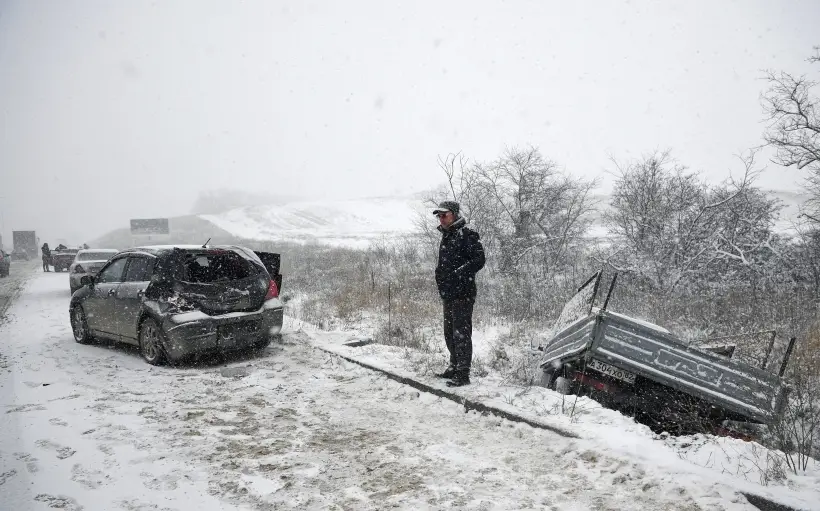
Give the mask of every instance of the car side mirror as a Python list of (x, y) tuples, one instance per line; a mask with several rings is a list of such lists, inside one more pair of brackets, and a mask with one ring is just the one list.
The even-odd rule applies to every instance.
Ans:
[(89, 275), (84, 275), (86, 276), (81, 277), (80, 283), (84, 286), (93, 286), (95, 280), (93, 276)]

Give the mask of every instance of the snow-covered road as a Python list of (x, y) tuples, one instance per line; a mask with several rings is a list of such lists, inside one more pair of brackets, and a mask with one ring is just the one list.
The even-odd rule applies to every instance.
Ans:
[(200, 367), (155, 368), (144, 363), (133, 349), (115, 345), (76, 345), (67, 322), (69, 293), (66, 274), (34, 273), (7, 312), (7, 319), (0, 327), (0, 427), (0, 509), (135, 510), (300, 509), (593, 509), (642, 510), (755, 509), (731, 489), (705, 481), (699, 489), (592, 447), (594, 443), (563, 438), (549, 432), (471, 412), (466, 415), (460, 406), (399, 384), (311, 347), (304, 332), (287, 332), (282, 342), (259, 354), (214, 361)]

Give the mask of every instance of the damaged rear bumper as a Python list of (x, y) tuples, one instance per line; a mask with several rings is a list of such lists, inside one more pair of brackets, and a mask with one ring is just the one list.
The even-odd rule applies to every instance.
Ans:
[(165, 349), (169, 358), (175, 360), (192, 355), (209, 352), (228, 351), (252, 347), (280, 333), (283, 325), (283, 306), (277, 298), (266, 302), (260, 309), (250, 312), (235, 312), (212, 316), (200, 311), (194, 311), (167, 315), (162, 322), (166, 343)]

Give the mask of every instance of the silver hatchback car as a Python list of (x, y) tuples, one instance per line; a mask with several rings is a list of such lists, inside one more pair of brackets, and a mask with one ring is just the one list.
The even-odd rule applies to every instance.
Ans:
[(135, 344), (146, 361), (155, 365), (168, 361), (173, 362), (203, 353), (248, 349), (262, 349), (281, 333), (283, 322), (283, 304), (279, 297), (282, 282), (279, 254), (253, 251), (240, 246), (194, 246), (177, 245), (140, 247), (117, 253), (94, 277), (86, 276), (82, 279), (83, 287), (72, 295), (69, 310), (75, 341), (85, 344), (95, 337)]
[(84, 285), (80, 282), (84, 276), (95, 276), (103, 265), (120, 251), (113, 249), (83, 249), (78, 252), (75, 257), (73, 262), (69, 267), (69, 275), (71, 294), (73, 295), (76, 290), (80, 289)]

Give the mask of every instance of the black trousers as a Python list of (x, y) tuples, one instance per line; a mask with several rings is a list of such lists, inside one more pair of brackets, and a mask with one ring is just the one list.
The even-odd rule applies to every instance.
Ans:
[(469, 373), (471, 367), (472, 353), (472, 319), (474, 300), (470, 299), (443, 300), (444, 325), (444, 335), (446, 344), (450, 354), (450, 365), (458, 371)]
[(43, 266), (43, 270), (45, 271), (49, 271), (50, 258), (46, 256), (43, 256), (42, 258)]

